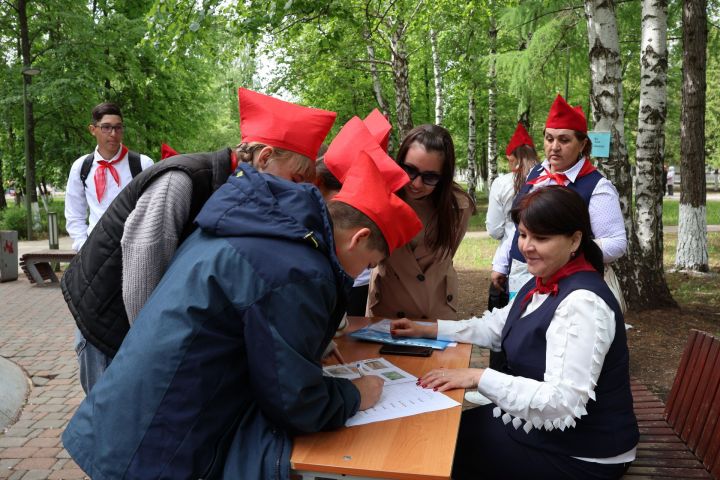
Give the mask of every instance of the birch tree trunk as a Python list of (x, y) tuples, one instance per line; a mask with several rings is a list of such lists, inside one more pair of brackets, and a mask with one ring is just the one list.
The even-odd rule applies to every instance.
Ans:
[(442, 73), (437, 42), (437, 33), (432, 27), (430, 30), (430, 38), (435, 86), (435, 125), (442, 125), (444, 117), (444, 103), (443, 92)]
[(393, 78), (395, 87), (396, 105), (396, 112), (398, 124), (399, 136), (401, 139), (405, 137), (413, 127), (409, 89), (409, 78), (408, 55), (404, 38), (405, 30), (405, 23), (399, 18), (397, 18), (390, 37)]
[(476, 107), (474, 89), (471, 88), (468, 95), (468, 135), (467, 156), (468, 174), (467, 176), (468, 192), (474, 200), (476, 194), (477, 178), (476, 153)]
[(628, 240), (628, 253), (612, 265), (620, 281), (628, 309), (635, 309), (646, 300), (640, 297), (640, 291), (637, 286), (638, 281), (637, 272), (631, 259), (635, 260), (639, 249), (634, 227), (631, 198), (632, 194), (632, 183), (624, 134), (624, 121), (621, 61), (619, 51), (619, 41), (613, 0), (585, 0), (585, 7), (589, 45), (589, 55), (591, 74), (591, 107), (595, 130), (611, 132), (610, 155), (599, 163), (600, 170), (617, 188)]
[(675, 264), (678, 269), (691, 270), (704, 272), (708, 271), (708, 260), (706, 222), (705, 139), (704, 132), (705, 122), (707, 22), (706, 8), (707, 4), (706, 0), (683, 0), (683, 72), (681, 122), (681, 187), (678, 238)]
[(496, 47), (497, 31), (494, 18), (491, 16), (489, 33), (490, 43), (490, 52), (488, 80), (489, 81), (488, 94), (488, 116), (487, 167), (488, 169), (487, 182), (488, 191), (494, 179), (497, 177), (497, 127), (496, 104), (497, 83), (496, 68)]
[[(643, 0), (642, 9), (641, 70), (640, 100), (638, 118), (638, 133), (636, 143), (636, 187), (635, 194), (638, 255), (634, 257), (640, 299), (634, 306), (652, 308), (677, 305), (672, 298), (665, 278), (663, 262), (663, 238), (662, 207), (665, 186), (662, 181), (665, 142), (664, 127), (667, 109), (667, 14), (668, 0)], [(641, 305), (643, 298), (646, 303)]]
[(363, 36), (366, 42), (366, 47), (370, 68), (372, 81), (373, 91), (376, 101), (380, 110), (385, 116), (389, 116), (389, 109), (383, 95), (379, 73), (377, 67), (375, 49), (372, 40), (371, 32), (366, 28), (363, 34)]

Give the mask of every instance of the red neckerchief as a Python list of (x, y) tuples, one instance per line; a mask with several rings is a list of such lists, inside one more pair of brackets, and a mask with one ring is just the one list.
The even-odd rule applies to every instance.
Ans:
[(553, 296), (558, 294), (559, 290), (558, 282), (563, 279), (577, 272), (590, 271), (597, 271), (585, 258), (584, 254), (580, 253), (574, 258), (569, 261), (554, 274), (550, 278), (546, 284), (543, 284), (542, 279), (538, 277), (535, 278), (537, 285), (526, 294), (522, 301), (523, 310), (527, 303), (532, 297), (534, 293), (547, 294)]
[[(565, 180), (569, 180), (565, 173), (554, 173), (544, 167), (545, 174), (527, 182), (528, 183), (534, 185), (550, 178), (554, 180), (559, 185), (565, 186)], [(581, 169), (576, 178), (576, 180), (595, 171), (596, 169), (589, 161), (588, 159), (584, 159), (584, 163)]]
[(113, 165), (123, 160), (127, 154), (128, 150), (126, 146), (122, 145), (121, 151), (119, 157), (115, 160), (109, 162), (105, 160), (99, 160), (94, 176), (97, 197), (99, 202), (100, 202), (105, 192), (106, 184), (106, 171), (108, 169), (119, 187), (120, 185), (120, 179), (119, 174)]

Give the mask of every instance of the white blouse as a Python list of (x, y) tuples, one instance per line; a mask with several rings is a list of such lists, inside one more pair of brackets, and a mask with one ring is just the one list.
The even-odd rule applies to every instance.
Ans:
[[(569, 294), (559, 305), (546, 333), (546, 368), (543, 381), (509, 375), (492, 369), (485, 369), (478, 386), (478, 391), (497, 405), (492, 413), (506, 424), (511, 422), (516, 429), (522, 427), (528, 433), (534, 428), (552, 430), (556, 428), (563, 429), (576, 426), (576, 420), (586, 414), (586, 406), (589, 399), (595, 399), (594, 391), (607, 353), (615, 336), (615, 318), (613, 310), (596, 294), (587, 290), (576, 290)], [(501, 349), (502, 331), (512, 306), (512, 301), (507, 307), (485, 312), (482, 317), (459, 321), (438, 320), (438, 339), (470, 343), (497, 351)], [(621, 455), (607, 459), (583, 459), (602, 463), (621, 463), (635, 459), (635, 448)], [(523, 313), (523, 317), (536, 310), (549, 295), (535, 293)]]
[[(615, 187), (610, 181), (603, 177), (599, 180), (592, 193), (588, 207), (592, 231), (595, 237), (595, 241), (603, 252), (603, 259), (606, 264), (611, 263), (625, 254), (627, 247), (627, 240), (624, 222), (619, 200), (619, 196)], [(512, 236), (504, 239), (493, 260), (493, 271), (507, 275), (511, 266), (510, 252), (512, 245)], [(564, 172), (568, 178), (566, 185), (571, 182), (575, 182), (585, 160), (581, 159), (572, 167)], [(532, 190), (557, 183), (552, 179), (547, 179), (534, 185)], [(550, 168), (549, 162), (545, 160), (542, 165), (546, 168)]]
[(515, 194), (513, 182), (514, 176), (512, 172), (499, 176), (494, 180), (490, 189), (488, 207), (486, 219), (486, 230), (491, 237), (497, 240), (501, 240), (508, 237), (513, 238), (515, 227), (510, 215), (513, 201)]

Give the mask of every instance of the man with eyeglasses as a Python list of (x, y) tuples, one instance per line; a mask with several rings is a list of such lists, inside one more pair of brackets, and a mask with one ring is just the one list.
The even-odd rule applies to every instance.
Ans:
[(112, 103), (101, 103), (92, 109), (92, 122), (89, 126), (89, 131), (97, 140), (95, 151), (89, 155), (83, 155), (74, 162), (70, 170), (66, 189), (65, 206), (66, 228), (73, 241), (72, 248), (78, 252), (97, 222), (121, 190), (141, 171), (153, 164), (153, 159), (130, 151), (122, 143), (124, 129), (122, 113), (119, 107)]

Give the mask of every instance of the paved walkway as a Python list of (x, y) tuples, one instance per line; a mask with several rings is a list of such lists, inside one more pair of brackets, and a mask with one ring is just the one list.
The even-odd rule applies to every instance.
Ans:
[(19, 280), (0, 284), (0, 355), (20, 366), (31, 380), (32, 384), (27, 401), (17, 421), (0, 433), (0, 479), (23, 480), (56, 479), (79, 479), (86, 478), (82, 471), (74, 464), (62, 447), (60, 435), (84, 395), (77, 379), (77, 364), (73, 350), (74, 322), (62, 297), (61, 289), (54, 287), (34, 287), (22, 274)]

